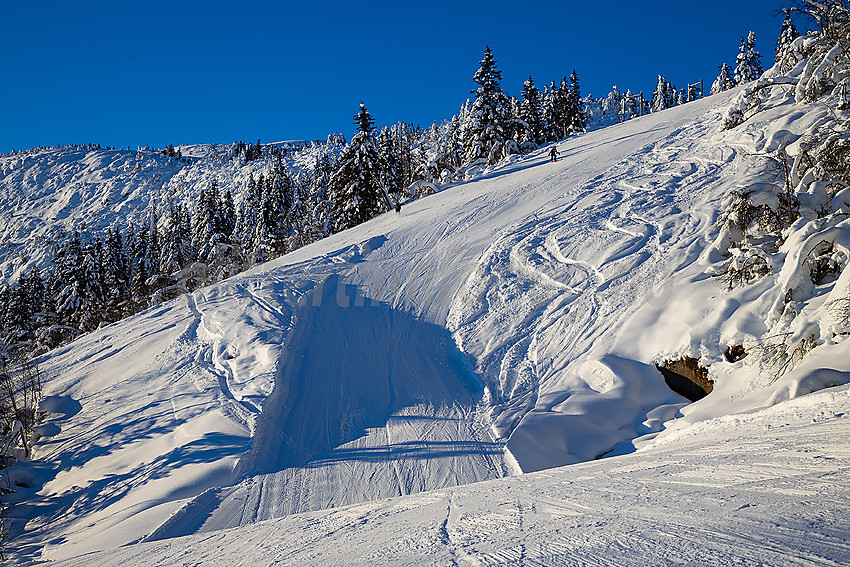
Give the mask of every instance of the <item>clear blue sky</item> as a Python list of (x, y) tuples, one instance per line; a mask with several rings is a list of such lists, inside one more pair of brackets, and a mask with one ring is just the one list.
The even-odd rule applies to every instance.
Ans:
[(680, 87), (703, 78), (708, 89), (721, 62), (733, 64), (741, 37), (753, 29), (766, 67), (770, 65), (782, 17), (774, 13), (785, 4), (782, 0), (716, 0), (708, 4), (677, 1), (528, 2), (399, 1), (201, 2), (8, 1), (0, 10), (3, 23), (0, 35), (0, 152), (42, 145), (92, 142), (118, 147), (191, 143), (324, 138), (331, 132), (353, 133), (352, 117), (363, 99), (379, 125), (403, 120), (424, 125), (454, 115), (474, 85), (471, 79), (488, 43), (503, 73), (503, 89), (516, 96), (530, 73), (540, 87), (577, 69), (583, 94), (605, 95), (612, 85), (651, 92), (659, 72)]

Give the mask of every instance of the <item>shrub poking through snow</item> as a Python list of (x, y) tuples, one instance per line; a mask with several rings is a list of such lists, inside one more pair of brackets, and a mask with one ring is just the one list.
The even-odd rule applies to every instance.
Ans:
[(850, 297), (834, 299), (828, 303), (827, 307), (839, 327), (842, 327), (848, 330), (839, 331), (840, 334), (850, 334)]
[(739, 285), (746, 285), (755, 282), (772, 273), (772, 269), (768, 258), (764, 252), (757, 248), (753, 248), (745, 250), (741, 250), (737, 248), (733, 248), (729, 250), (732, 254), (726, 274), (726, 280), (730, 290)]
[(32, 447), (37, 438), (34, 428), (39, 418), (38, 405), (42, 395), (41, 377), (36, 364), (26, 358), (14, 358), (4, 353), (0, 358), (0, 428), (0, 438), (3, 444), (2, 456), (22, 456), (29, 459)]
[(841, 272), (843, 266), (841, 253), (836, 251), (832, 242), (824, 240), (819, 243), (812, 251), (806, 261), (809, 268), (811, 279), (816, 286), (834, 280), (837, 275)]
[(743, 345), (729, 345), (724, 352), (724, 357), (727, 361), (732, 363), (737, 362), (744, 359), (749, 354), (746, 350)]
[(795, 334), (788, 332), (761, 338), (747, 344), (747, 352), (753, 356), (749, 359), (752, 364), (761, 365), (768, 374), (767, 385), (775, 382), (782, 376), (799, 365), (808, 353), (818, 346), (818, 341), (814, 334), (795, 339)]
[[(39, 403), (42, 398), (42, 379), (36, 364), (24, 356), (14, 356), (3, 350), (0, 354), (0, 446), (0, 469), (6, 469), (22, 458), (28, 459), (31, 455), (32, 447), (39, 437), (35, 427), (45, 413), (39, 411)], [(4, 475), (8, 485), (0, 489), (0, 561), (3, 561), (3, 545), (8, 533), (6, 518), (8, 503), (4, 502), (2, 497), (12, 492), (8, 484), (8, 475)]]

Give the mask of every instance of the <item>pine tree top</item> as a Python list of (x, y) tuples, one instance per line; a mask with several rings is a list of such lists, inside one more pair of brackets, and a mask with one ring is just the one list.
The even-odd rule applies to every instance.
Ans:
[(786, 14), (784, 20), (782, 23), (779, 35), (777, 39), (775, 51), (775, 61), (779, 61), (783, 50), (800, 35), (799, 34), (795, 25), (791, 19), (791, 10), (786, 8), (782, 11)]
[(502, 78), (501, 71), (496, 68), (496, 61), (493, 56), (489, 46), (485, 46), (485, 53), (484, 57), (479, 64), (479, 68), (474, 75), (473, 80), (480, 85), (484, 92), (491, 92), (496, 90), (500, 90), (500, 82)]
[(358, 132), (369, 134), (373, 132), (375, 128), (375, 121), (366, 108), (364, 103), (361, 100), (360, 107), (360, 111), (354, 117), (354, 123), (358, 128)]

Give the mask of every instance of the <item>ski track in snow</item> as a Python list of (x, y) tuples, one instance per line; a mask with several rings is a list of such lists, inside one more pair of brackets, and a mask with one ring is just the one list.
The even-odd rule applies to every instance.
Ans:
[[(186, 294), (188, 307), (198, 320), (195, 327), (197, 331), (197, 340), (202, 341), (212, 339), (213, 343), (205, 348), (199, 349), (195, 359), (198, 364), (207, 364), (210, 371), (217, 376), (219, 389), (225, 398), (239, 404), (250, 414), (259, 413), (259, 409), (250, 402), (237, 399), (232, 393), (230, 384), (233, 383), (233, 371), (228, 361), (221, 356), (222, 346), (222, 335), (212, 331), (205, 325), (203, 313), (199, 310), (193, 293)], [(252, 426), (250, 417), (239, 418), (248, 427)]]
[[(502, 232), (480, 259), (453, 304), (447, 320), (460, 347), (474, 358), (492, 397), (494, 425), (499, 436), (508, 439), (530, 411), (550, 412), (556, 404), (560, 413), (572, 413), (567, 392), (593, 391), (604, 393), (616, 384), (591, 384), (575, 370), (590, 357), (588, 353), (629, 309), (630, 304), (638, 302), (667, 275), (666, 266), (704, 232), (710, 219), (692, 204), (696, 193), (713, 185), (735, 156), (712, 155), (703, 138), (717, 126), (713, 119), (680, 128), (660, 140), (648, 144), (612, 168)], [(535, 454), (532, 459), (518, 458), (525, 471), (571, 462), (568, 457), (539, 461)], [(604, 446), (594, 446), (585, 458), (606, 452)], [(678, 244), (671, 250), (661, 244), (672, 239)], [(687, 215), (695, 215), (691, 221), (673, 220)], [(669, 234), (675, 226), (683, 227), (677, 234)], [(624, 415), (620, 427), (632, 422)]]
[[(842, 565), (850, 561), (846, 527), (850, 518), (847, 485), (850, 451), (843, 441), (850, 432), (850, 391), (847, 386), (800, 398), (673, 441), (653, 450), (531, 474), (326, 511), (308, 513), (187, 538), (127, 547), (63, 561), (57, 565), (126, 565), (141, 561), (151, 565), (189, 563), (211, 565), (300, 564), (331, 565), (679, 565)], [(831, 407), (831, 414), (812, 418), (817, 407)]]
[[(268, 398), (253, 447), (242, 466), (248, 478), (224, 495), (220, 506), (199, 529), (207, 531), (309, 510), (335, 507), (372, 498), (396, 496), (424, 490), (502, 476), (501, 449), (475, 421), (475, 403), (460, 379), (452, 376), (452, 364), (443, 350), (454, 345), (443, 330), (395, 311), (368, 298), (333, 274), (301, 302), (278, 383), (285, 396)], [(342, 349), (333, 356), (326, 356), (336, 345)]]

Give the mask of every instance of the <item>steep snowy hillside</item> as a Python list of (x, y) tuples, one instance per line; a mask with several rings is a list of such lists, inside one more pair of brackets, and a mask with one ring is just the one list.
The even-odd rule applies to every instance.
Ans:
[[(138, 226), (148, 221), (150, 204), (165, 212), (170, 205), (186, 204), (193, 209), (201, 189), (216, 181), (220, 188), (239, 194), (250, 176), (269, 171), (268, 160), (247, 161), (229, 158), (232, 147), (219, 145), (194, 145), (181, 147), (182, 160), (150, 150), (108, 149), (86, 146), (39, 149), (0, 156), (0, 209), (6, 213), (0, 219), (0, 280), (10, 283), (32, 266), (45, 267), (52, 258), (52, 245), (76, 230), (96, 234), (113, 226), (124, 232), (130, 223)], [(290, 171), (299, 172), (326, 152), (333, 156), (339, 149), (337, 145), (309, 145), (303, 142), (288, 141), (275, 144), (283, 148), (305, 148), (285, 154), (284, 164)]]
[[(560, 142), (561, 161), (548, 164), (547, 147), (526, 156), (513, 156), (472, 182), (459, 184), (244, 273), (93, 332), (43, 358), (50, 414), (33, 464), (17, 467), (20, 505), (13, 508), (12, 554), (19, 561), (71, 558), (88, 552), (194, 534), (187, 546), (248, 534), (253, 538), (291, 527), (327, 541), (377, 514), (395, 517), (407, 506), (412, 533), (382, 532), (358, 556), (402, 561), (412, 547), (434, 545), (439, 557), (472, 555), (495, 562), (550, 553), (514, 539), (507, 551), (495, 549), (501, 524), (530, 522), (529, 535), (594, 552), (599, 525), (617, 516), (616, 499), (638, 516), (619, 531), (651, 530), (649, 549), (668, 540), (647, 525), (684, 494), (672, 488), (642, 505), (635, 487), (651, 467), (692, 488), (711, 466), (705, 457), (730, 439), (733, 449), (746, 444), (734, 431), (711, 432), (727, 423), (717, 416), (769, 406), (817, 389), (850, 383), (850, 353), (842, 321), (828, 322), (828, 299), (847, 295), (850, 271), (802, 286), (800, 244), (823, 228), (807, 217), (788, 227), (786, 245), (768, 256), (771, 268), (762, 278), (732, 287), (727, 276), (731, 241), (721, 227), (733, 193), (748, 189), (775, 192), (770, 162), (756, 155), (794, 141), (831, 115), (825, 108), (781, 99), (735, 130), (719, 131), (733, 91)], [(736, 512), (757, 504), (765, 507), (739, 524), (747, 529), (764, 524), (809, 495), (788, 492), (793, 473), (758, 477), (788, 498), (736, 501), (735, 465), (757, 473), (780, 463), (770, 448), (775, 439), (758, 426), (760, 449), (721, 472), (728, 481), (701, 495), (716, 502), (732, 498)], [(546, 505), (510, 491), (559, 491), (599, 473), (625, 483), (607, 493), (596, 483), (581, 505), (598, 511), (608, 498), (612, 513), (577, 517), (586, 546), (552, 535), (570, 526), (576, 510), (566, 503)], [(800, 438), (811, 446), (845, 429), (846, 388), (768, 414), (801, 422), (825, 415)], [(715, 390), (694, 405), (669, 389), (654, 365), (687, 355), (706, 365)], [(723, 357), (730, 347), (764, 345), (781, 322), (789, 353), (805, 338), (810, 348), (778, 372), (759, 357)], [(261, 520), (482, 481), (491, 484), (249, 527)], [(165, 563), (180, 562), (177, 540), (99, 556), (96, 562), (120, 562), (155, 550)], [(496, 478), (574, 463), (657, 444), (658, 449), (518, 480)], [(698, 456), (676, 468), (662, 444), (692, 431), (709, 439), (675, 446)], [(805, 460), (799, 474), (840, 475), (847, 457), (833, 444), (826, 469)], [(688, 554), (713, 535), (729, 506), (716, 504), (709, 527), (683, 548)], [(831, 226), (836, 266), (846, 265), (845, 225)], [(833, 540), (818, 542), (815, 557), (846, 557), (846, 545)], [(841, 521), (843, 509), (820, 497), (815, 503), (828, 509), (819, 521)], [(292, 557), (333, 563), (321, 545)], [(823, 480), (839, 504), (846, 499), (846, 482)], [(830, 531), (796, 525), (787, 541)], [(775, 547), (745, 558), (774, 563)], [(384, 556), (389, 539), (412, 546)], [(777, 323), (774, 304), (784, 297), (784, 317)], [(240, 526), (241, 530), (203, 537), (196, 534)], [(717, 554), (728, 555), (740, 539), (732, 538)], [(678, 528), (693, 530), (695, 519), (679, 518)], [(790, 451), (794, 432), (776, 437)], [(242, 552), (227, 540), (228, 558)], [(489, 503), (489, 490), (502, 496)]]

